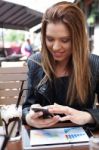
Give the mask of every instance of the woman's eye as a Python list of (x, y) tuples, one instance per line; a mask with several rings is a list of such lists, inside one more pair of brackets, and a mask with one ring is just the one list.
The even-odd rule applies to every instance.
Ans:
[(65, 43), (70, 42), (70, 39), (62, 39), (62, 42)]
[(46, 37), (47, 41), (52, 42), (54, 40), (51, 38), (47, 38)]

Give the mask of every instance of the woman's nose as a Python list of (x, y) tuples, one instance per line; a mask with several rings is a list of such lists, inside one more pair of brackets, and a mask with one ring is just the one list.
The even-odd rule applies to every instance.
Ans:
[(60, 42), (54, 42), (53, 45), (53, 51), (56, 51), (60, 49), (61, 47), (61, 46)]

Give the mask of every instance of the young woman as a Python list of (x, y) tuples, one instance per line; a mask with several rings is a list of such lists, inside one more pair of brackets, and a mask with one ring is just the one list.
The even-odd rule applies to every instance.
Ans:
[[(88, 124), (92, 127), (97, 128), (99, 127), (99, 109), (95, 108), (94, 103), (95, 105), (95, 94), (99, 94), (99, 57), (95, 55), (90, 54), (88, 43), (88, 38), (87, 38), (85, 18), (83, 13), (80, 8), (79, 8), (74, 4), (65, 2), (61, 2), (54, 5), (48, 9), (45, 13), (43, 17), (42, 24), (42, 30), (41, 34), (42, 38), (42, 48), (41, 53), (31, 56), (28, 60), (28, 65), (29, 69), (28, 76), (28, 91), (27, 95), (26, 100), (23, 105), (23, 122), (33, 127), (41, 128), (45, 127), (49, 127), (55, 124), (60, 121), (64, 121), (68, 120), (79, 125), (83, 125)], [(50, 113), (55, 115), (52, 117), (45, 119), (42, 118), (43, 112), (36, 112), (31, 109), (31, 105), (33, 107), (47, 107)]]

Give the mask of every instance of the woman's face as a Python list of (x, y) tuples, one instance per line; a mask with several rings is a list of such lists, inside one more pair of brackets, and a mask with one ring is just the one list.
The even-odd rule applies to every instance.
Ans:
[(71, 36), (70, 32), (66, 26), (62, 23), (55, 23), (57, 24), (52, 23), (48, 23), (46, 29), (46, 45), (48, 49), (52, 55), (54, 59), (55, 60), (59, 62), (63, 62), (70, 58), (72, 52), (71, 47)]

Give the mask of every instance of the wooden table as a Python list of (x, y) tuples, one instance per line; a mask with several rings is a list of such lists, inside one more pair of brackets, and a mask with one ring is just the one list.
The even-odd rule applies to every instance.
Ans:
[[(32, 150), (36, 149), (34, 150), (89, 150), (89, 146), (87, 145), (80, 146), (82, 145), (75, 146), (73, 145), (67, 147), (64, 143), (63, 145), (47, 146), (46, 147), (44, 146), (36, 147), (31, 149), (30, 145), (28, 144), (30, 143), (29, 140), (29, 136), (27, 131), (30, 129), (26, 126), (23, 126), (22, 131), (22, 139), (19, 141), (13, 142), (9, 142), (7, 146), (7, 150), (24, 150), (22, 149), (27, 150), (25, 149), (30, 150), (30, 149)], [(71, 124), (62, 123), (62, 124), (57, 125), (63, 127), (71, 126)], [(94, 135), (99, 135), (99, 131), (95, 131), (91, 133)], [(2, 132), (2, 127), (0, 127), (0, 135)], [(0, 138), (0, 144), (1, 142), (1, 136)]]

